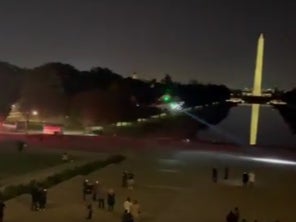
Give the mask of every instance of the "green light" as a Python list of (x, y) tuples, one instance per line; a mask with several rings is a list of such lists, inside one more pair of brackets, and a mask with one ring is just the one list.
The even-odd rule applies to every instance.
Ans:
[(166, 102), (170, 102), (171, 100), (171, 96), (169, 95), (164, 95), (163, 99), (165, 103)]

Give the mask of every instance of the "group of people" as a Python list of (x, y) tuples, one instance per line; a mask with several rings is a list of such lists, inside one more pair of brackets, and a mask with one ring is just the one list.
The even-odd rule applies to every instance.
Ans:
[(107, 207), (108, 211), (113, 211), (115, 203), (115, 193), (113, 189), (109, 189), (106, 194), (98, 180), (93, 183), (92, 183), (87, 179), (86, 178), (83, 182), (83, 200), (88, 202), (87, 203), (87, 219), (91, 219), (92, 217), (93, 212), (92, 201), (97, 202), (98, 202), (98, 206), (101, 210), (105, 208), (105, 202), (107, 203)]
[[(83, 180), (83, 200), (86, 201), (87, 217), (88, 220), (92, 219), (93, 213), (93, 202), (97, 202), (100, 209), (105, 209), (105, 202), (107, 205), (107, 211), (113, 211), (116, 200), (116, 196), (114, 190), (112, 189), (107, 190), (107, 191), (103, 189), (102, 185), (99, 180), (92, 182), (87, 179)], [(123, 209), (122, 222), (133, 222), (139, 218), (140, 212), (140, 208), (139, 204), (137, 200), (132, 201), (129, 197), (123, 202)], [(135, 178), (134, 174), (130, 172), (124, 171), (122, 177), (122, 188), (134, 189), (134, 185), (135, 183), (134, 178)]]
[(47, 189), (43, 188), (41, 185), (37, 184), (33, 184), (31, 190), (31, 196), (32, 200), (31, 205), (31, 210), (35, 211), (44, 210), (46, 208), (47, 200)]
[[(253, 172), (244, 172), (242, 175), (242, 183), (244, 186), (249, 185), (253, 186), (255, 183), (255, 173)], [(213, 168), (212, 171), (212, 181), (215, 183), (219, 182), (218, 181), (218, 172), (217, 168)], [(224, 180), (228, 180), (229, 178), (229, 169), (227, 166), (224, 170)]]
[(129, 197), (124, 201), (123, 206), (124, 212), (122, 218), (122, 222), (133, 222), (138, 221), (138, 220), (140, 216), (140, 206), (137, 200), (131, 201), (131, 199)]

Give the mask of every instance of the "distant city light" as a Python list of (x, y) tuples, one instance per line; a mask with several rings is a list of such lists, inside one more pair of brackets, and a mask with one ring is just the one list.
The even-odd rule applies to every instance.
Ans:
[(34, 110), (33, 109), (32, 114), (33, 116), (37, 116), (38, 115), (38, 111)]

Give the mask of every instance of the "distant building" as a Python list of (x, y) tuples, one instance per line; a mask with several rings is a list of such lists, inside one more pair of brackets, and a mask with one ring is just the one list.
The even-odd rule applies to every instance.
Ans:
[(16, 122), (25, 121), (26, 119), (22, 112), (20, 112), (19, 107), (19, 105), (18, 104), (14, 104), (11, 106), (11, 110), (6, 118), (5, 122), (11, 122), (15, 123)]

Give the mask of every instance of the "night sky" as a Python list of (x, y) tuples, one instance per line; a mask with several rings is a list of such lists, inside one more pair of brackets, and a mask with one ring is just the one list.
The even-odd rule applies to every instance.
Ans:
[(257, 39), (262, 31), (266, 40), (264, 73), (263, 82), (264, 87), (278, 87), (286, 89), (296, 87), (296, 1), (292, 0), (165, 0), (12, 0), (2, 0), (0, 7), (0, 60), (24, 67), (33, 67), (48, 62), (57, 61), (69, 63), (82, 70), (97, 66), (107, 67), (120, 74), (127, 76), (133, 72), (137, 72), (141, 78), (161, 78), (164, 73), (169, 73), (176, 80), (187, 82), (192, 79), (207, 83), (222, 83), (232, 87), (252, 87)]

